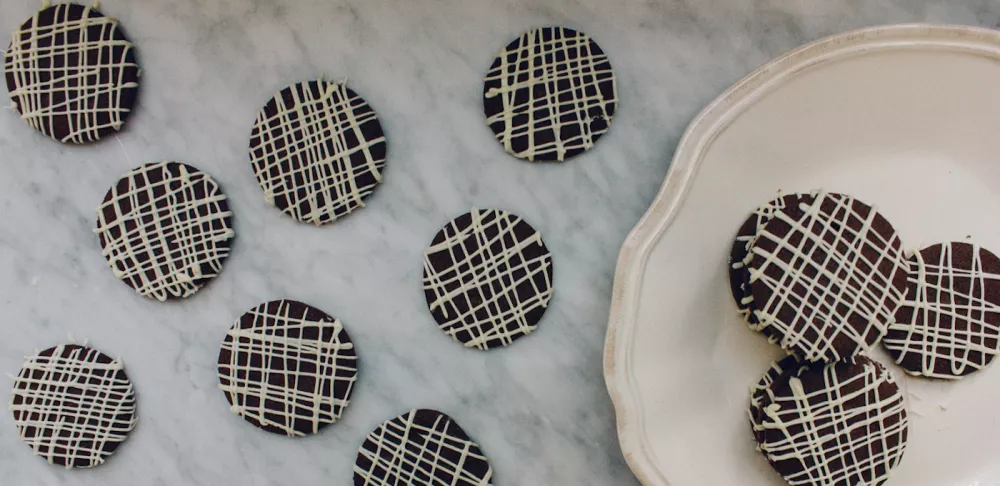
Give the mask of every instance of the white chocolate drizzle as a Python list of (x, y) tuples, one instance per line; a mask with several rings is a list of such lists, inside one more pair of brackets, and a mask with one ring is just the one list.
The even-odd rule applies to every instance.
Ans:
[[(610, 128), (618, 97), (616, 78), (607, 57), (590, 37), (583, 33), (561, 27), (547, 27), (528, 31), (498, 54), (499, 64), (488, 72), (486, 79), (487, 88), (484, 94), (486, 99), (501, 97), (503, 110), (487, 115), (487, 123), (492, 126), (502, 124), (504, 129), (495, 133), (496, 139), (502, 143), (506, 152), (519, 158), (533, 160), (537, 158), (563, 161), (569, 152), (580, 152), (590, 149), (598, 138)], [(552, 130), (555, 135), (553, 142), (536, 143), (535, 139), (538, 132)], [(518, 152), (511, 142), (516, 138), (527, 138), (527, 149)], [(595, 110), (607, 123), (595, 131), (592, 125)], [(609, 85), (612, 94), (609, 100), (601, 89)], [(540, 110), (546, 112), (544, 116), (536, 118)], [(563, 131), (573, 135), (564, 138)], [(538, 88), (544, 93), (539, 97)], [(574, 124), (573, 130), (566, 129)]]
[[(7, 75), (14, 79), (15, 87), (9, 94), (24, 121), (46, 135), (62, 142), (82, 143), (98, 140), (102, 131), (109, 129), (120, 130), (124, 116), (131, 108), (123, 106), (122, 98), (126, 91), (137, 87), (138, 83), (124, 79), (127, 69), (138, 67), (126, 57), (133, 46), (119, 31), (119, 21), (96, 13), (95, 7), (87, 7), (71, 4), (59, 4), (39, 10), (25, 25), (13, 32), (11, 45), (5, 57)], [(60, 139), (56, 138), (53, 123), (54, 117), (65, 117), (69, 125), (69, 133)], [(39, 26), (40, 15), (48, 9), (54, 9), (54, 23), (49, 26)], [(76, 55), (76, 64), (57, 68), (45, 66), (57, 58), (68, 61), (71, 55)], [(71, 35), (78, 36), (78, 42), (68, 43), (66, 38)], [(98, 108), (99, 100), (106, 101), (107, 107)], [(79, 19), (72, 11), (83, 9)], [(89, 35), (96, 30), (101, 33), (97, 36)], [(52, 99), (65, 100), (53, 104)], [(103, 83), (97, 83), (102, 78), (108, 79)], [(98, 59), (96, 64), (91, 63), (92, 58)]]
[(761, 415), (765, 397), (768, 391), (777, 380), (784, 374), (797, 374), (797, 370), (792, 369), (796, 366), (800, 368), (806, 365), (799, 362), (797, 358), (789, 356), (772, 363), (767, 371), (758, 382), (751, 386), (750, 391), (750, 400), (749, 417), (752, 428), (756, 431)]
[[(381, 135), (368, 139), (363, 128), (369, 125), (378, 126), (379, 122), (375, 113), (362, 98), (344, 85), (321, 81), (295, 84), (276, 94), (273, 99), (275, 114), (269, 114), (270, 103), (260, 110), (253, 128), (249, 153), (255, 175), (264, 192), (266, 202), (272, 206), (280, 199), (280, 209), (297, 220), (318, 225), (330, 222), (359, 208), (381, 180), (385, 163), (384, 150), (376, 155), (373, 148), (386, 144), (386, 137)], [(286, 103), (284, 92), (290, 93), (293, 102)]]
[[(60, 345), (50, 350), (27, 358), (14, 384), (10, 406), (20, 438), (51, 464), (62, 464), (67, 468), (78, 467), (87, 468), (102, 465), (114, 450), (106, 450), (106, 445), (123, 442), (136, 424), (136, 400), (132, 383), (128, 380), (121, 359), (109, 359), (91, 347)], [(101, 357), (111, 362), (103, 364)]]
[[(730, 268), (735, 271), (748, 273), (748, 268), (753, 258), (752, 247), (762, 229), (775, 213), (786, 207), (786, 199), (795, 195), (781, 196), (755, 209), (750, 218), (755, 223), (751, 234), (737, 234), (736, 243), (744, 245), (745, 256), (742, 260), (730, 261)], [(738, 304), (738, 311), (743, 319), (755, 330), (760, 330), (753, 318), (754, 300), (753, 295), (745, 282), (741, 284), (744, 295)]]
[[(780, 346), (807, 361), (834, 361), (849, 357), (870, 347), (884, 335), (905, 290), (894, 285), (894, 276), (907, 270), (899, 239), (894, 229), (886, 238), (872, 227), (878, 213), (871, 207), (867, 215), (860, 214), (855, 206), (856, 200), (849, 196), (820, 191), (812, 204), (801, 203), (802, 217), (797, 221), (786, 211), (775, 211), (772, 221), (781, 220), (792, 228), (783, 238), (773, 234), (770, 223), (760, 231), (758, 242), (753, 245), (754, 256), (750, 270), (751, 285), (763, 285), (772, 290), (769, 301), (753, 310), (762, 327), (770, 326), (781, 335)], [(847, 338), (855, 343), (847, 356), (835, 347), (835, 341)], [(760, 243), (766, 238), (777, 245), (773, 251), (765, 250)], [(863, 328), (856, 328), (848, 319), (864, 320)], [(780, 277), (769, 276), (770, 267), (777, 267)], [(880, 269), (884, 264), (889, 270), (888, 276)], [(861, 224), (859, 229), (852, 228), (851, 222)], [(793, 314), (790, 321), (781, 314)], [(832, 210), (823, 206), (828, 202), (832, 205)], [(866, 255), (874, 252), (874, 261)], [(802, 289), (807, 295), (798, 295)], [(870, 342), (872, 332), (876, 339)]]
[(426, 486), (488, 486), (492, 484), (492, 469), (478, 444), (473, 441), (445, 414), (430, 410), (412, 410), (405, 414), (385, 422), (369, 435), (359, 451), (359, 462), (365, 462), (368, 467), (364, 468), (356, 462), (354, 468), (355, 484), (363, 486), (392, 486), (401, 485)]
[[(908, 420), (903, 398), (890, 372), (879, 364), (866, 359), (854, 361), (830, 363), (812, 368), (801, 368), (796, 376), (789, 378), (790, 395), (776, 395), (776, 390), (769, 387), (764, 403), (764, 417), (754, 428), (760, 440), (759, 449), (771, 462), (798, 461), (800, 467), (792, 473), (787, 463), (783, 467), (785, 480), (791, 485), (830, 485), (834, 484), (881, 485), (905, 453)], [(805, 390), (802, 377), (806, 374), (821, 374), (823, 386), (818, 389)], [(844, 366), (858, 366), (861, 372), (844, 377)]]
[[(532, 229), (528, 237), (520, 237), (514, 233), (517, 226), (527, 224), (519, 217), (508, 212), (494, 209), (484, 210), (473, 209), (469, 214), (471, 221), (469, 225), (460, 227), (454, 219), (442, 230), (445, 236), (442, 242), (433, 244), (425, 251), (423, 287), (434, 295), (428, 302), (431, 312), (438, 311), (448, 320), (438, 325), (449, 335), (466, 346), (486, 350), (497, 343), (503, 346), (510, 345), (515, 339), (533, 332), (538, 325), (527, 317), (530, 311), (547, 306), (553, 292), (551, 278), (552, 257), (547, 250), (533, 257), (526, 256), (524, 250), (544, 245), (540, 234)], [(438, 269), (432, 262), (432, 255), (445, 254), (451, 266)], [(530, 287), (527, 297), (519, 295), (518, 289)], [(459, 336), (467, 334), (472, 338), (464, 342)]]
[[(301, 303), (282, 300), (261, 304), (238, 319), (229, 331), (222, 345), (222, 350), (229, 353), (229, 363), (220, 363), (218, 374), (221, 389), (227, 396), (233, 413), (263, 428), (293, 436), (304, 436), (302, 424), (307, 425), (310, 433), (316, 433), (323, 426), (337, 422), (349, 404), (358, 370), (355, 349), (339, 320)], [(317, 338), (305, 337), (304, 331), (311, 328), (316, 330)], [(280, 373), (282, 386), (271, 383), (271, 377)], [(280, 364), (281, 368), (272, 368), (271, 363)], [(320, 315), (319, 319), (311, 318), (309, 314)]]
[[(1000, 284), (1000, 275), (986, 272), (983, 263), (984, 248), (966, 243), (948, 243), (940, 245), (940, 256), (937, 262), (926, 261), (921, 252), (914, 252), (908, 279), (911, 289), (897, 314), (906, 309), (912, 317), (907, 321), (890, 323), (888, 336), (883, 340), (884, 347), (892, 351), (898, 365), (911, 353), (920, 357), (920, 369), (905, 369), (912, 374), (942, 379), (958, 379), (974, 371), (984, 368), (1000, 351), (997, 346), (1000, 335), (1000, 302), (991, 301), (987, 292), (991, 288), (995, 291)], [(971, 248), (972, 261), (957, 262), (955, 258), (955, 245), (965, 245)], [(949, 372), (940, 372), (942, 360)], [(960, 282), (968, 288), (960, 289), (955, 285)], [(987, 340), (993, 340), (994, 346), (987, 345)], [(998, 258), (990, 253), (993, 260)], [(943, 318), (949, 322), (945, 326)]]

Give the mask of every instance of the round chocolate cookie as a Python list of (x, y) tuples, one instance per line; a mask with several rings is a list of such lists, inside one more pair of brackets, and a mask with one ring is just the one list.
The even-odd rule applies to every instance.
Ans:
[(474, 210), (453, 220), (437, 234), (424, 256), (423, 287), (429, 309), (442, 330), (458, 342), (483, 350), (510, 345), (513, 341), (534, 331), (552, 296), (553, 269), (551, 256), (540, 235), (526, 221), (504, 210)]
[(797, 372), (773, 383), (761, 403), (762, 415), (756, 434), (760, 450), (776, 470), (791, 485), (879, 485), (887, 481), (890, 471), (900, 462), (905, 449), (908, 431), (908, 420), (902, 393), (889, 371), (879, 364), (860, 355), (845, 361), (799, 368)]
[(229, 331), (223, 341), (218, 361), (218, 374), (220, 386), (230, 404), (232, 412), (265, 431), (290, 436), (302, 436), (315, 433), (338, 420), (349, 403), (358, 372), (355, 348), (341, 322), (320, 310), (297, 301), (279, 300), (261, 304), (240, 317)]
[(451, 417), (438, 411), (422, 409), (414, 410), (385, 422), (368, 435), (360, 449), (354, 469), (354, 486), (393, 486), (397, 485), (430, 486), (446, 485), (461, 486), (487, 486), (492, 484), (493, 473), (490, 464), (480, 448)]
[(210, 176), (189, 165), (167, 161), (143, 165), (125, 174), (107, 193), (97, 211), (98, 216), (96, 232), (99, 236), (103, 254), (115, 275), (142, 295), (162, 301), (172, 298), (183, 298), (192, 295), (220, 272), (228, 255), (233, 235), (231, 216), (225, 196)]
[(911, 374), (944, 379), (957, 379), (983, 368), (991, 362), (1000, 351), (1000, 258), (985, 249), (968, 243), (954, 242), (932, 245), (916, 253), (909, 259), (910, 273), (905, 301), (895, 313), (895, 322), (890, 325), (883, 344), (898, 364)]
[(72, 468), (90, 468), (104, 463), (125, 439), (136, 423), (136, 399), (133, 386), (125, 372), (123, 363), (89, 347), (67, 344), (47, 349), (27, 358), (14, 382), (10, 406), (19, 435), (33, 450), (35, 454), (44, 457), (49, 463)]
[(484, 94), (484, 109), (488, 124), (507, 152), (519, 158), (535, 161), (561, 161), (589, 150), (600, 137), (608, 131), (618, 103), (616, 79), (608, 58), (597, 44), (586, 34), (562, 27), (544, 27), (526, 32), (507, 46), (494, 61), (485, 79)]
[(757, 319), (753, 312), (755, 307), (750, 286), (749, 266), (753, 256), (751, 250), (754, 242), (759, 232), (768, 221), (772, 218), (774, 213), (788, 206), (796, 205), (802, 202), (809, 203), (813, 202), (813, 196), (806, 194), (789, 194), (775, 199), (757, 208), (744, 222), (739, 229), (732, 247), (728, 263), (731, 291), (738, 308), (740, 314), (752, 329), (761, 331), (767, 335), (772, 331), (767, 327), (759, 328)]
[(882, 337), (902, 299), (906, 285), (906, 263), (902, 253), (900, 240), (891, 224), (874, 209), (850, 196), (820, 192), (812, 203), (789, 206), (777, 212), (761, 231), (752, 249), (753, 255), (750, 267), (750, 284), (756, 308), (754, 312), (762, 327), (770, 327), (772, 334), (787, 351), (807, 361), (834, 361), (852, 356), (875, 345)]
[(280, 91), (259, 112), (251, 134), (249, 153), (253, 170), (268, 202), (299, 221), (319, 225), (331, 222), (361, 207), (383, 177), (387, 146), (383, 130), (375, 113), (365, 100), (344, 85), (320, 80), (296, 84)]
[(118, 21), (103, 15), (94, 8), (75, 4), (57, 4), (42, 9), (15, 31), (5, 56), (5, 74), (8, 91), (16, 109), (28, 124), (51, 138), (64, 142), (79, 143), (91, 142), (120, 129), (128, 116), (135, 101), (139, 74), (132, 45), (124, 35)]

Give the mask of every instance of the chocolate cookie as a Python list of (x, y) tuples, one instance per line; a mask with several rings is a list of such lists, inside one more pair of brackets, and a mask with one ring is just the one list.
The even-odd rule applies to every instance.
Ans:
[(220, 385), (234, 413), (256, 426), (269, 432), (291, 436), (301, 436), (318, 432), (322, 428), (337, 421), (349, 403), (358, 372), (355, 348), (341, 322), (320, 310), (297, 301), (279, 300), (262, 304), (240, 317), (225, 336), (218, 360), (218, 374)]
[(507, 152), (519, 158), (535, 161), (562, 161), (590, 149), (601, 136), (608, 131), (618, 103), (616, 79), (607, 57), (598, 45), (587, 35), (565, 27), (546, 27), (528, 31), (509, 44), (494, 61), (485, 79), (484, 94), (484, 109), (488, 124)]
[(10, 406), (19, 435), (33, 450), (35, 454), (44, 457), (49, 463), (72, 468), (90, 468), (104, 463), (116, 450), (136, 424), (136, 399), (133, 386), (125, 372), (123, 363), (89, 347), (70, 344), (46, 349), (27, 359), (14, 382)]
[(434, 410), (421, 409), (412, 411), (385, 422), (368, 435), (360, 449), (354, 469), (354, 486), (392, 486), (396, 485), (431, 486), (445, 485), (462, 486), (487, 486), (492, 484), (493, 471), (486, 457), (479, 447), (451, 417)]
[(117, 20), (104, 16), (94, 8), (73, 4), (58, 4), (42, 9), (15, 31), (5, 56), (5, 74), (8, 91), (16, 109), (28, 124), (53, 139), (76, 144), (95, 141), (120, 129), (131, 111), (136, 97), (139, 73), (132, 45), (125, 36)]
[(768, 221), (772, 218), (774, 213), (788, 206), (802, 203), (811, 203), (814, 198), (808, 194), (789, 194), (775, 199), (756, 209), (744, 222), (739, 229), (731, 250), (728, 264), (731, 290), (740, 314), (752, 329), (762, 331), (766, 335), (770, 335), (770, 329), (766, 327), (760, 328), (756, 317), (753, 313), (755, 307), (749, 281), (750, 281), (749, 266), (753, 256), (751, 250), (754, 242), (759, 232)]
[(761, 403), (762, 419), (756, 428), (759, 448), (775, 469), (791, 485), (879, 485), (885, 482), (890, 472), (901, 461), (907, 441), (908, 421), (902, 393), (889, 372), (882, 365), (858, 355), (845, 361), (799, 368), (796, 374), (772, 384)]
[(142, 295), (162, 301), (172, 298), (183, 298), (192, 295), (220, 272), (228, 255), (233, 235), (231, 216), (225, 196), (210, 176), (189, 165), (166, 161), (144, 165), (125, 174), (107, 193), (97, 211), (98, 216), (96, 232), (99, 236), (103, 254), (115, 275)]
[(895, 322), (890, 325), (883, 343), (897, 363), (912, 374), (945, 379), (957, 379), (983, 368), (991, 362), (1000, 351), (1000, 258), (985, 249), (966, 243), (954, 242), (932, 245), (915, 254), (909, 259), (910, 269), (906, 298), (895, 314)]
[(510, 345), (513, 341), (534, 331), (552, 296), (552, 258), (541, 237), (530, 225), (519, 217), (504, 210), (474, 210), (453, 220), (438, 233), (425, 253), (423, 279), (424, 292), (430, 311), (442, 330), (458, 342), (483, 350)]
[(901, 242), (891, 224), (870, 206), (846, 195), (820, 192), (813, 203), (789, 206), (777, 212), (761, 231), (752, 251), (754, 255), (750, 267), (750, 283), (756, 308), (754, 312), (763, 327), (770, 327), (783, 348), (807, 361), (834, 361), (852, 356), (876, 344), (883, 336), (903, 296), (906, 285), (906, 265), (901, 249)]
[(266, 201), (299, 221), (319, 225), (333, 221), (361, 207), (382, 179), (386, 156), (386, 139), (376, 114), (366, 101), (344, 85), (320, 80), (296, 84), (280, 91), (259, 112), (251, 134), (249, 153), (255, 175), (264, 192)]

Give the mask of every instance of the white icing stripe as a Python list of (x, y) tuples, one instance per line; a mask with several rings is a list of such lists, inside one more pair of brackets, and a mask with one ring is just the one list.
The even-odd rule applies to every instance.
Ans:
[[(228, 396), (233, 413), (262, 425), (279, 429), (289, 436), (304, 436), (295, 424), (309, 423), (314, 434), (321, 426), (336, 422), (349, 404), (353, 386), (357, 379), (357, 360), (353, 344), (346, 339), (341, 322), (324, 314), (320, 320), (308, 320), (309, 307), (303, 305), (302, 315), (292, 314), (293, 306), (285, 301), (262, 304), (248, 313), (253, 319), (250, 328), (241, 327), (242, 318), (237, 320), (222, 345), (222, 349), (229, 352), (230, 361), (219, 366), (220, 389)], [(316, 329), (318, 338), (289, 337), (295, 335), (302, 336), (305, 329)], [(346, 386), (344, 396), (337, 396), (337, 385)], [(282, 386), (271, 383), (271, 378), (279, 374)], [(260, 358), (260, 366), (253, 365), (252, 355)], [(299, 385), (312, 381), (312, 389)], [(250, 398), (256, 406), (246, 406)], [(278, 409), (266, 407), (278, 404)], [(280, 367), (271, 369), (272, 363)]]
[[(143, 165), (129, 172), (122, 179), (128, 181), (123, 193), (118, 182), (108, 191), (111, 197), (97, 208), (98, 225), (94, 232), (103, 238), (103, 253), (116, 277), (130, 283), (139, 294), (163, 301), (171, 297), (187, 297), (195, 293), (206, 279), (214, 278), (220, 271), (229, 251), (228, 244), (223, 244), (235, 235), (227, 220), (233, 214), (219, 204), (227, 199), (209, 175), (175, 162), (164, 162)], [(195, 190), (203, 190), (206, 196), (197, 198)], [(151, 182), (151, 174), (161, 181)], [(157, 208), (157, 203), (165, 203), (165, 208)]]
[[(55, 20), (52, 26), (39, 27), (39, 18), (44, 9), (34, 14), (28, 30), (16, 29), (13, 34), (11, 45), (5, 57), (7, 75), (15, 80), (16, 88), (9, 93), (24, 120), (36, 129), (55, 139), (52, 117), (65, 115), (68, 120), (70, 133), (59, 141), (78, 143), (97, 140), (102, 129), (121, 129), (123, 116), (129, 109), (122, 106), (121, 99), (126, 88), (137, 88), (137, 83), (123, 80), (126, 69), (137, 65), (127, 61), (126, 56), (133, 46), (127, 40), (115, 38), (119, 25), (118, 21), (101, 15), (90, 17), (93, 7), (84, 7), (82, 20), (70, 20), (71, 3), (52, 6), (55, 11)], [(60, 68), (42, 68), (39, 61), (59, 59), (68, 60), (70, 55), (77, 55), (77, 64)], [(79, 35), (79, 42), (65, 44), (66, 37), (71, 34)], [(97, 109), (99, 99), (108, 101), (108, 108)], [(98, 114), (109, 116), (108, 123), (98, 123)], [(110, 57), (115, 48), (121, 48), (121, 56), (117, 58)], [(65, 101), (51, 104), (49, 100), (65, 96)], [(100, 36), (90, 37), (92, 29), (99, 29)], [(96, 81), (102, 77), (111, 78), (102, 84)], [(91, 55), (97, 58), (97, 64), (90, 64)], [(45, 48), (40, 44), (51, 44)]]
[[(474, 209), (470, 212), (471, 224), (465, 228), (459, 228), (454, 219), (445, 230), (446, 238), (426, 250), (424, 257), (424, 289), (433, 292), (435, 298), (429, 303), (430, 311), (438, 310), (449, 320), (439, 326), (449, 335), (458, 340), (457, 333), (468, 332), (473, 338), (463, 345), (484, 350), (489, 349), (489, 341), (498, 340), (505, 346), (510, 344), (518, 337), (529, 334), (536, 329), (537, 323), (529, 322), (526, 315), (533, 310), (547, 305), (552, 295), (552, 285), (549, 275), (552, 260), (549, 252), (530, 259), (525, 256), (524, 250), (529, 247), (543, 244), (540, 233), (534, 232), (527, 238), (518, 239), (513, 229), (523, 220), (507, 211)], [(431, 255), (446, 253), (453, 264), (447, 268), (435, 268), (431, 263)], [(522, 301), (516, 289), (525, 284), (531, 285), (532, 291), (530, 297)], [(457, 312), (457, 299), (471, 307), (463, 313)], [(474, 238), (476, 251), (469, 254), (466, 241)], [(476, 313), (488, 313), (487, 319), (480, 319)], [(492, 248), (496, 245), (500, 245), (499, 251)], [(539, 276), (544, 280), (537, 282)]]
[[(282, 210), (299, 221), (312, 223), (317, 225), (332, 221), (364, 205), (363, 199), (372, 193), (382, 177), (385, 160), (381, 155), (377, 158), (371, 153), (374, 146), (387, 143), (383, 135), (367, 140), (362, 126), (378, 122), (374, 111), (363, 112), (368, 103), (344, 85), (320, 81), (295, 85), (288, 88), (294, 101), (287, 105), (281, 91), (273, 97), (277, 114), (268, 117), (267, 106), (259, 112), (253, 131), (254, 141), (259, 137), (259, 143), (252, 143), (249, 152), (255, 174), (269, 204), (274, 205), (276, 197), (288, 203)], [(352, 160), (352, 156), (361, 153), (365, 163), (358, 164)], [(310, 87), (318, 83), (320, 96), (316, 97)], [(371, 175), (372, 182), (358, 180), (361, 175)], [(308, 212), (302, 213), (303, 203), (308, 204)], [(289, 166), (289, 170), (281, 169), (282, 164)]]
[[(986, 339), (997, 341), (1000, 331), (996, 323), (1000, 310), (1000, 305), (987, 299), (987, 288), (998, 285), (1000, 276), (984, 271), (980, 247), (972, 245), (971, 271), (955, 267), (953, 243), (941, 245), (940, 260), (935, 263), (925, 261), (921, 252), (914, 252), (916, 262), (911, 265), (910, 284), (916, 286), (916, 294), (908, 294), (902, 306), (912, 308), (912, 319), (908, 322), (895, 322), (889, 326), (889, 330), (903, 333), (901, 338), (886, 338), (883, 345), (899, 354), (895, 362), (900, 363), (912, 352), (920, 357), (921, 366), (919, 370), (906, 370), (915, 374), (944, 379), (957, 379), (974, 370), (983, 369), (1000, 351), (996, 346), (986, 346)], [(939, 361), (946, 361), (951, 373), (941, 373), (936, 371)], [(956, 279), (968, 281), (968, 289), (962, 292), (955, 288)], [(965, 322), (965, 330), (956, 330), (956, 322)], [(972, 352), (982, 353), (976, 360), (969, 357)], [(946, 328), (941, 318), (947, 318), (951, 321)], [(993, 322), (986, 321), (987, 315)]]
[[(770, 438), (759, 445), (761, 450), (772, 462), (793, 460), (800, 462), (801, 472), (784, 476), (789, 485), (866, 484), (880, 484), (900, 460), (905, 450), (908, 423), (902, 395), (896, 387), (891, 394), (879, 388), (885, 383), (895, 383), (889, 371), (872, 362), (862, 364), (863, 371), (841, 383), (836, 371), (845, 363), (828, 364), (805, 373), (822, 373), (823, 388), (809, 392), (805, 390), (799, 377), (790, 378), (791, 396), (777, 396), (770, 389), (764, 419), (754, 429)], [(780, 439), (774, 439), (774, 431), (779, 432)], [(869, 457), (861, 458), (859, 453), (866, 453)]]
[[(731, 269), (746, 272), (753, 258), (752, 247), (764, 225), (773, 218), (774, 214), (780, 211), (786, 207), (786, 198), (794, 198), (798, 200), (797, 195), (781, 196), (757, 208), (750, 217), (754, 222), (754, 228), (752, 234), (746, 235), (738, 234), (736, 238), (737, 244), (742, 243), (746, 252), (743, 260), (730, 262)], [(758, 325), (752, 321), (754, 297), (746, 283), (741, 285), (744, 295), (739, 304), (738, 311), (743, 318), (754, 330), (760, 330)]]
[[(558, 27), (529, 30), (521, 36), (516, 51), (509, 51), (506, 47), (499, 55), (500, 65), (487, 74), (486, 83), (498, 82), (501, 87), (487, 89), (485, 98), (501, 97), (504, 110), (487, 118), (487, 124), (502, 122), (505, 130), (496, 134), (497, 140), (503, 143), (505, 150), (515, 156), (532, 160), (541, 155), (556, 155), (556, 159), (562, 161), (569, 150), (586, 150), (593, 146), (595, 139), (605, 133), (610, 125), (618, 98), (616, 79), (608, 63), (606, 68), (601, 66), (609, 60), (604, 53), (594, 53), (596, 45), (586, 34)], [(608, 126), (597, 131), (592, 131), (590, 110), (599, 108)], [(553, 143), (535, 144), (535, 132), (552, 129), (556, 135)], [(512, 145), (512, 139), (526, 136), (529, 140), (526, 151), (516, 152)], [(613, 99), (605, 99), (600, 88), (607, 83), (612, 85)], [(547, 109), (548, 115), (542, 118), (535, 118), (541, 105)], [(564, 140), (559, 134), (577, 131), (578, 134)], [(518, 123), (514, 117), (527, 116), (527, 124)], [(552, 31), (552, 39), (547, 41), (542, 37), (545, 31)], [(537, 97), (535, 87), (541, 87), (545, 95)], [(522, 102), (517, 95), (519, 90), (527, 95)], [(576, 130), (565, 130), (568, 124), (576, 125)], [(509, 59), (512, 55), (516, 56), (516, 62)], [(538, 70), (544, 73), (540, 76), (535, 76)], [(560, 101), (566, 95), (568, 99)]]
[[(485, 473), (480, 478), (466, 466), (471, 461), (488, 461), (474, 441), (447, 433), (452, 424), (448, 416), (439, 413), (430, 427), (414, 423), (418, 410), (413, 410), (403, 416), (384, 422), (379, 428), (368, 435), (366, 443), (359, 449), (359, 457), (367, 459), (370, 463), (369, 469), (362, 469), (358, 464), (354, 465), (355, 481), (361, 479), (363, 486), (415, 485), (438, 486), (488, 486), (492, 484), (492, 469), (487, 465)], [(439, 475), (445, 476), (449, 479), (441, 479)], [(457, 456), (457, 460), (448, 459)]]
[(798, 367), (801, 369), (804, 365), (799, 364), (795, 358), (787, 357), (779, 361), (772, 362), (768, 370), (759, 381), (750, 387), (750, 404), (749, 413), (751, 425), (756, 429), (766, 394), (771, 387), (773, 383), (786, 373), (793, 374), (792, 367)]
[(738, 269), (744, 268), (749, 265), (753, 258), (752, 247), (763, 227), (773, 218), (774, 214), (782, 210), (786, 207), (786, 203), (785, 198), (791, 196), (781, 196), (757, 208), (751, 215), (755, 222), (753, 233), (749, 235), (737, 235), (736, 241), (744, 244), (746, 253), (746, 257), (740, 261), (732, 262), (732, 269)]
[(111, 453), (104, 451), (105, 444), (123, 442), (136, 423), (136, 404), (133, 385), (120, 371), (125, 368), (119, 358), (109, 363), (98, 363), (100, 353), (92, 348), (76, 347), (64, 357), (66, 345), (55, 347), (51, 356), (38, 355), (27, 358), (19, 375), (15, 380), (10, 406), (20, 437), (39, 455), (46, 458), (49, 463), (63, 463), (69, 468), (80, 462), (76, 467), (92, 467), (102, 464)]
[[(893, 314), (903, 297), (903, 289), (895, 288), (892, 278), (896, 271), (905, 271), (905, 264), (895, 230), (887, 240), (871, 227), (877, 213), (873, 207), (865, 217), (855, 211), (853, 198), (843, 195), (820, 192), (812, 205), (803, 204), (801, 208), (805, 213), (800, 221), (793, 220), (786, 211), (775, 212), (774, 217), (788, 224), (792, 228), (785, 237), (779, 237), (764, 227), (759, 237), (775, 242), (778, 246), (770, 253), (758, 244), (753, 245), (754, 259), (750, 273), (752, 285), (765, 285), (773, 291), (769, 300), (754, 311), (762, 326), (771, 326), (782, 335), (781, 344), (786, 350), (801, 351), (801, 358), (810, 361), (824, 360), (829, 361), (845, 358), (832, 344), (837, 337), (846, 337), (857, 343), (854, 354), (875, 343), (866, 341), (866, 336), (873, 331), (879, 339), (884, 335), (888, 324), (894, 321)], [(866, 321), (865, 328), (858, 329), (848, 323), (847, 317), (855, 314)], [(794, 309), (794, 319), (786, 322), (779, 316), (786, 307)], [(779, 267), (780, 279), (767, 275), (769, 266)], [(855, 231), (847, 222), (852, 220), (861, 221), (861, 228)], [(871, 262), (863, 250), (871, 250), (878, 256)], [(821, 209), (827, 200), (834, 204), (833, 211)], [(879, 269), (886, 264), (891, 270), (889, 275), (883, 275)], [(806, 297), (801, 297), (790, 289), (805, 289)], [(836, 326), (836, 332), (829, 332), (828, 326)]]

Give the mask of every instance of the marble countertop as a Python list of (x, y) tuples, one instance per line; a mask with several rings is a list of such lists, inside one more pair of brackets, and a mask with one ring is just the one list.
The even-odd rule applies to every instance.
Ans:
[[(124, 359), (139, 394), (139, 426), (108, 464), (92, 470), (67, 471), (47, 464), (19, 441), (9, 413), (0, 413), (0, 485), (350, 485), (351, 467), (364, 436), (380, 422), (415, 407), (436, 408), (452, 415), (482, 446), (493, 463), (496, 485), (635, 485), (617, 444), (613, 410), (602, 378), (602, 352), (615, 262), (620, 244), (656, 194), (683, 128), (701, 107), (754, 68), (796, 45), (844, 30), (883, 23), (926, 21), (998, 26), (1000, 9), (995, 2), (772, 0), (548, 0), (332, 0), (105, 0), (101, 10), (120, 19), (137, 48), (144, 73), (138, 107), (122, 133), (92, 146), (67, 146), (48, 140), (5, 110), (0, 120), (0, 372), (16, 375), (25, 354), (66, 341), (68, 334)], [(365, 209), (335, 224), (319, 228), (300, 224), (266, 205), (249, 166), (245, 147), (256, 111), (282, 86), (320, 76), (345, 80), (377, 109), (390, 144), (385, 180)], [(342, 421), (311, 438), (291, 439), (262, 432), (232, 415), (216, 380), (215, 363), (220, 343), (233, 319), (262, 301), (285, 297), (309, 302), (343, 319), (359, 349), (362, 379)], [(140, 297), (111, 275), (94, 234), (95, 208), (111, 183), (133, 166), (165, 159), (183, 161), (211, 173), (221, 184), (234, 211), (237, 239), (224, 271), (216, 281), (187, 301), (164, 304)], [(473, 207), (500, 207), (523, 216), (542, 233), (555, 258), (555, 295), (537, 333), (509, 348), (486, 353), (462, 348), (435, 327), (421, 292), (421, 253), (442, 224)], [(483, 122), (482, 79), (498, 50), (528, 27), (549, 24), (579, 28), (594, 37), (609, 55), (618, 77), (621, 102), (610, 133), (590, 152), (567, 163), (534, 165), (507, 156)], [(41, 6), (37, 1), (1, 0), (0, 25), (8, 33)]]

